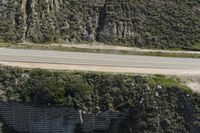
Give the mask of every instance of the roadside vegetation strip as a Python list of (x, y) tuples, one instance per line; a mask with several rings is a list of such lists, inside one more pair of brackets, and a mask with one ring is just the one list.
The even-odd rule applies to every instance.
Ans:
[[(80, 86), (76, 89), (80, 89), (80, 91), (84, 91), (83, 88), (88, 89), (92, 89), (92, 87), (100, 87), (107, 88), (108, 86), (113, 87), (128, 87), (130, 84), (129, 88), (133, 87), (140, 87), (137, 85), (141, 85), (144, 87), (149, 87), (151, 88), (158, 87), (158, 89), (169, 89), (178, 88), (185, 91), (189, 94), (195, 93), (188, 87), (183, 83), (179, 77), (175, 76), (167, 76), (159, 74), (144, 74), (120, 73), (102, 72), (74, 71), (64, 70), (42, 69), (37, 69), (27, 68), (15, 67), (0, 65), (0, 78), (2, 81), (2, 83), (7, 82), (11, 82), (7, 85), (15, 86), (13, 89), (16, 87), (19, 89), (23, 89), (32, 88), (31, 84), (37, 87), (38, 84), (35, 84), (35, 82), (29, 82), (35, 80), (41, 81), (42, 88), (51, 89), (62, 88), (63, 86), (66, 90), (65, 85), (69, 85), (73, 88), (76, 88), (75, 86)], [(24, 91), (13, 91), (2, 89), (2, 91), (10, 91), (7, 93), (1, 93), (6, 95), (6, 97), (8, 93), (20, 93)], [(22, 84), (28, 86), (26, 87), (20, 88)], [(18, 81), (24, 81), (22, 82), (17, 82)], [(48, 91), (53, 91), (52, 89)], [(55, 98), (60, 98), (59, 96)], [(13, 82), (14, 79), (16, 82)], [(4, 86), (2, 87), (8, 87)], [(28, 90), (31, 91), (33, 90)], [(21, 97), (16, 97), (19, 98)], [(20, 99), (23, 100), (25, 99)]]
[[(90, 48), (86, 47), (79, 47), (79, 44), (77, 47), (74, 43), (74, 46), (70, 44), (69, 45), (71, 46), (68, 46), (68, 44), (63, 45), (59, 44), (54, 45), (48, 44), (42, 44), (22, 43), (18, 44), (8, 43), (0, 43), (0, 47), (12, 48), (17, 49), (26, 49), (45, 50), (53, 50), (62, 51), (81, 52), (100, 53), (114, 54), (131, 55), (139, 55), (154, 56), (169, 57), (173, 57), (192, 58), (200, 58), (200, 52), (194, 51), (182, 51), (168, 50), (167, 51), (163, 50), (149, 50), (137, 49), (137, 48), (134, 50), (128, 50), (128, 48), (124, 49), (114, 49), (114, 45), (112, 48), (97, 48), (92, 46), (92, 43)], [(83, 45), (85, 45), (84, 43)], [(132, 49), (131, 47), (130, 49)]]

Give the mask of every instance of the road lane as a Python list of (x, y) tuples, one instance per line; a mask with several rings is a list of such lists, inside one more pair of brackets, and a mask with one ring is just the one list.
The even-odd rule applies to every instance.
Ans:
[(53, 64), (71, 65), (90, 66), (114, 67), (121, 67), (123, 72), (123, 68), (143, 68), (147, 70), (151, 68), (158, 69), (169, 69), (189, 71), (195, 70), (200, 72), (200, 59), (184, 58), (177, 58), (161, 57), (147, 56), (125, 55), (102, 54), (91, 53), (69, 52), (50, 51), (34, 50), (26, 50), (14, 49), (0, 48), (0, 61), (7, 62), (11, 62), (32, 63)]

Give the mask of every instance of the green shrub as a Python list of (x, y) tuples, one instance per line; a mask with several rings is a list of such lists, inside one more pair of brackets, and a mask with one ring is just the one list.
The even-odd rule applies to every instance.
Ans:
[(147, 132), (153, 133), (168, 132), (168, 133), (179, 132), (200, 131), (199, 121), (200, 111), (200, 95), (193, 92), (175, 79), (174, 79), (160, 75), (148, 76), (143, 76), (128, 74), (116, 74), (104, 73), (82, 72), (55, 71), (36, 69), (24, 69), (0, 66), (0, 97), (4, 97), (4, 101), (24, 102), (24, 103), (36, 106), (49, 106), (72, 107), (83, 110), (87, 112), (92, 112), (96, 113), (110, 110), (123, 112), (127, 112), (127, 117), (117, 122), (111, 123), (112, 127), (115, 127), (118, 132), (123, 131), (127, 131), (128, 133)]
[[(128, 0), (124, 1), (118, 0), (112, 1), (114, 0), (71, 0), (66, 2), (58, 1), (54, 2), (44, 1), (29, 1), (30, 3), (26, 3), (26, 8), (22, 9), (22, 0), (10, 0), (5, 4), (0, 4), (0, 27), (0, 39), (9, 42), (11, 41), (18, 42), (28, 41), (36, 43), (57, 42), (67, 43), (70, 42), (87, 42), (96, 41), (114, 45), (135, 46), (145, 48), (176, 49), (199, 50), (198, 44), (200, 41), (200, 18), (199, 16), (200, 12), (198, 4), (200, 4), (198, 0), (182, 0), (184, 1), (176, 0), (154, 1), (144, 0), (140, 1), (136, 0)], [(35, 2), (33, 7), (32, 5), (31, 2)]]

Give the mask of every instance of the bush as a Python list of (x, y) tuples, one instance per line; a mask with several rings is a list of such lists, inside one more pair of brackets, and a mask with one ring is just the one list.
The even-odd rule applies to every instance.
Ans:
[(0, 69), (0, 97), (6, 97), (7, 102), (8, 101), (22, 102), (36, 106), (49, 106), (72, 107), (88, 112), (96, 113), (110, 110), (123, 112), (127, 113), (127, 118), (123, 119), (112, 124), (118, 131), (126, 131), (130, 133), (143, 132), (157, 133), (164, 132), (172, 133), (175, 132), (180, 132), (182, 133), (192, 131), (200, 131), (199, 121), (200, 115), (200, 95), (191, 91), (191, 90), (177, 81), (161, 75), (147, 76), (141, 76), (129, 74), (111, 74), (107, 73), (79, 72), (55, 71), (36, 69), (24, 69), (1, 66)]
[(145, 48), (176, 49), (182, 49), (199, 50), (198, 44), (200, 43), (200, 20), (199, 13), (200, 15), (199, 4), (200, 4), (198, 0), (176, 0), (154, 1), (144, 0), (140, 1), (136, 0), (128, 0), (124, 1), (118, 0), (112, 1), (114, 0), (73, 0), (65, 2), (59, 1), (53, 2), (51, 3), (47, 1), (36, 1), (32, 7), (31, 5), (34, 1), (30, 1), (30, 3), (26, 3), (26, 8), (21, 8), (22, 0), (8, 0), (5, 5), (0, 3), (0, 26), (0, 38), (1, 40), (18, 42), (29, 41), (37, 43), (56, 42), (87, 42), (96, 41), (114, 45), (135, 46)]

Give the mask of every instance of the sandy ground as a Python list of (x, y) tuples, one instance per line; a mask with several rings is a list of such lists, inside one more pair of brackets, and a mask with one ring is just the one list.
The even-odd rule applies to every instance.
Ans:
[(191, 82), (187, 82), (186, 85), (191, 88), (194, 92), (199, 92), (200, 94), (200, 82), (195, 82), (189, 81)]
[(187, 75), (189, 76), (184, 75), (186, 76), (181, 76), (179, 77), (181, 80), (183, 82), (194, 91), (197, 92), (199, 92), (200, 94), (200, 75), (193, 76), (195, 75), (192, 76), (190, 75), (191, 76)]

